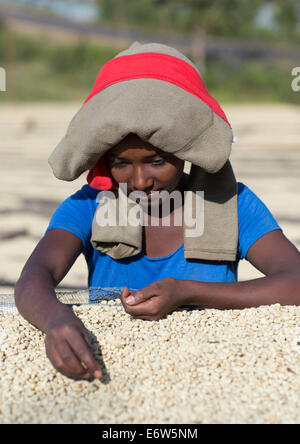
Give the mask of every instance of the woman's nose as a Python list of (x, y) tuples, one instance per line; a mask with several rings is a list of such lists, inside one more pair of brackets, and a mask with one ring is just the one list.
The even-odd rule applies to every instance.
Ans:
[(142, 165), (138, 167), (134, 168), (133, 172), (132, 181), (132, 187), (133, 191), (142, 191), (146, 192), (146, 193), (151, 191), (153, 187), (153, 178), (146, 173), (145, 168), (144, 169)]

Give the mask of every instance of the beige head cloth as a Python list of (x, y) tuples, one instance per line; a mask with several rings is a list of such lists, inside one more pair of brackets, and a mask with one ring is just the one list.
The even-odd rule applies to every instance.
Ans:
[[(233, 136), (231, 128), (223, 112), (216, 101), (202, 87), (194, 87), (197, 82), (202, 82), (200, 75), (191, 61), (179, 52), (164, 45), (134, 43), (131, 47), (106, 64), (100, 72), (92, 94), (73, 118), (65, 136), (50, 156), (49, 162), (56, 177), (63, 180), (73, 180), (86, 170), (92, 169), (104, 154), (132, 132), (148, 143), (183, 160), (190, 161), (192, 165), (186, 189), (196, 195), (196, 191), (204, 191), (204, 233), (197, 237), (188, 237), (185, 224), (184, 249), (185, 258), (226, 261), (236, 261), (238, 238), (237, 183), (229, 160)], [(142, 252), (142, 227), (100, 226), (97, 222), (97, 214), (101, 209), (101, 201), (93, 221), (91, 242), (94, 247), (116, 259), (132, 256)], [(195, 198), (188, 205), (195, 216)], [(133, 205), (128, 198), (127, 206), (128, 212)], [(164, 75), (157, 75), (162, 66)], [(119, 199), (120, 189), (116, 197)], [(111, 202), (112, 206), (117, 202)]]

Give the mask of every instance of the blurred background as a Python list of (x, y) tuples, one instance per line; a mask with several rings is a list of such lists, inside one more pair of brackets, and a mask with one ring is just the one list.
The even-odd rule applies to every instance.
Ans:
[[(283, 229), (286, 236), (300, 249), (300, 90), (300, 83), (291, 71), (300, 65), (300, 0), (85, 0), (0, 0), (0, 69), (0, 127), (0, 263), (0, 293), (11, 292), (24, 264), (47, 227), (49, 219), (57, 206), (85, 183), (84, 175), (71, 184), (54, 178), (46, 159), (64, 135), (70, 121), (88, 95), (103, 64), (135, 41), (165, 43), (185, 53), (198, 67), (209, 91), (220, 103), (232, 125), (237, 141), (233, 146), (231, 160), (238, 181), (243, 182), (263, 200)], [(87, 269), (84, 258), (80, 257), (61, 284), (61, 288), (85, 288), (87, 284)], [(246, 261), (241, 261), (239, 269), (239, 281), (263, 276)], [(292, 88), (292, 81), (299, 88)]]

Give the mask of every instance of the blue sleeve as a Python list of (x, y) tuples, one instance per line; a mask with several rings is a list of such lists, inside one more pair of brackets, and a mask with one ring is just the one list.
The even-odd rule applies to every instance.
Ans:
[(52, 216), (47, 229), (46, 232), (54, 228), (64, 229), (72, 233), (82, 241), (83, 247), (83, 253), (86, 255), (91, 246), (90, 241), (93, 217), (96, 209), (96, 201), (97, 191), (85, 184), (81, 189), (61, 203)]
[(279, 230), (283, 231), (267, 207), (258, 197), (258, 196), (245, 185), (239, 182), (238, 185), (238, 207), (239, 229), (239, 253), (240, 259), (245, 259), (249, 248), (260, 238), (268, 232), (279, 229)]

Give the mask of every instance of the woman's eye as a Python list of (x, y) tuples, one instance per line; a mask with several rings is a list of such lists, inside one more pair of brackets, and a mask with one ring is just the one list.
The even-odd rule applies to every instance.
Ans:
[[(122, 168), (129, 164), (125, 162), (116, 162), (112, 161), (111, 166), (111, 167), (118, 168)], [(156, 159), (158, 160), (151, 161), (151, 164), (155, 166), (160, 166), (164, 164), (165, 164), (166, 160), (164, 159)]]
[(115, 168), (121, 168), (127, 165), (126, 164), (125, 162), (117, 162), (119, 163), (113, 162), (111, 166)]
[(154, 165), (158, 165), (156, 166), (163, 165), (165, 163), (165, 159), (158, 159), (160, 160), (155, 160), (151, 163)]

